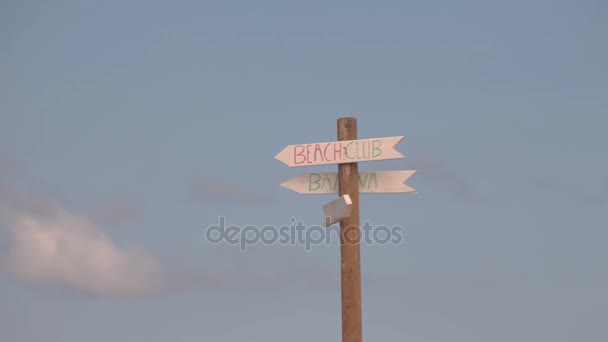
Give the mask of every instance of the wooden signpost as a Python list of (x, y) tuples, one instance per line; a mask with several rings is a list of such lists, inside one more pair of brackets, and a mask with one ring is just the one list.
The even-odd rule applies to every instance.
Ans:
[(395, 146), (406, 137), (402, 136), (368, 139), (357, 139), (357, 122), (355, 117), (337, 119), (337, 141), (333, 142), (289, 145), (274, 157), (290, 167), (298, 167), (331, 164), (338, 164), (338, 172), (320, 173), (306, 173), (280, 184), (285, 187), (301, 194), (338, 194), (339, 198), (323, 206), (326, 227), (340, 222), (341, 284), (342, 310), (342, 342), (362, 342), (361, 274), (360, 267), (360, 238), (359, 193), (401, 193), (416, 192), (412, 188), (404, 184), (416, 171), (412, 170), (402, 171), (375, 171), (358, 173), (358, 162), (374, 161), (405, 158), (402, 154), (395, 150)]

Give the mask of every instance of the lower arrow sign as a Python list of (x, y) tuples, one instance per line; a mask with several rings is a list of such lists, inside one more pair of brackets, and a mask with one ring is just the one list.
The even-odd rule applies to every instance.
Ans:
[[(414, 170), (408, 170), (404, 171), (383, 171), (359, 172), (359, 193), (401, 193), (416, 192), (416, 190), (404, 184), (416, 171)], [(329, 172), (327, 173), (305, 173), (283, 183), (280, 185), (301, 194), (338, 194), (338, 176), (337, 172)]]
[(344, 218), (349, 216), (352, 204), (352, 202), (349, 195), (343, 195), (337, 199), (327, 204), (323, 208), (325, 219), (325, 227), (328, 227), (340, 221)]

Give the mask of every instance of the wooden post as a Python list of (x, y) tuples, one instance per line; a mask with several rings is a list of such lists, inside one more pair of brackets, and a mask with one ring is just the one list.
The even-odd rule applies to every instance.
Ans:
[[(362, 342), (362, 317), (361, 294), (360, 247), (359, 191), (359, 184), (358, 163), (344, 163), (338, 165), (338, 177), (339, 195), (349, 195), (352, 203), (349, 216), (340, 221), (341, 263), (341, 286), (342, 308), (342, 342)], [(339, 118), (337, 122), (338, 141), (357, 140), (357, 118), (349, 117), (347, 118)]]

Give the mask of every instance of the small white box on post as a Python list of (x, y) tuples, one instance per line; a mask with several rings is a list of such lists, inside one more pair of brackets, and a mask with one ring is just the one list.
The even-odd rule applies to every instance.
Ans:
[(334, 224), (340, 222), (344, 218), (349, 216), (351, 210), (352, 202), (349, 195), (344, 195), (331, 202), (323, 206), (323, 209), (325, 217), (325, 227), (329, 227)]

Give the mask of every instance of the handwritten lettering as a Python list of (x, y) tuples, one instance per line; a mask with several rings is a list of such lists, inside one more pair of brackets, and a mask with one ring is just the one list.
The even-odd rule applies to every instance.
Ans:
[(334, 190), (337, 185), (337, 177), (331, 177), (326, 174), (322, 175), (315, 173), (310, 173), (309, 176), (309, 191), (322, 191), (328, 188)]
[[(311, 192), (323, 192), (328, 190), (335, 191), (338, 186), (338, 178), (337, 174), (333, 175), (313, 173), (310, 173), (308, 179), (308, 190)], [(370, 190), (378, 188), (378, 177), (376, 172), (370, 172), (372, 173), (359, 174), (359, 186), (360, 190)]]
[(293, 161), (295, 165), (305, 164), (303, 163), (312, 164), (319, 162), (329, 162), (342, 160), (342, 143), (332, 143), (318, 144), (294, 145), (293, 152)]
[(322, 152), (320, 144), (315, 144), (314, 156), (314, 160), (318, 160), (319, 158), (322, 160), (324, 160), (324, 156)]
[(381, 141), (376, 139), (372, 141), (372, 147), (373, 151), (372, 153), (372, 157), (375, 158), (381, 155), (382, 154), (382, 150), (380, 149), (381, 143)]
[(350, 146), (350, 145), (354, 143), (354, 141), (352, 141), (345, 146), (347, 147), (344, 147), (344, 154), (347, 159), (354, 159), (354, 158), (348, 155), (348, 150)]
[[(306, 157), (303, 155), (305, 149), (303, 145), (295, 145), (294, 150), (294, 164), (296, 164), (296, 165), (304, 163), (306, 161)], [(303, 158), (299, 160), (298, 158), (299, 156)]]
[[(370, 173), (369, 173), (362, 176), (360, 173), (359, 177), (359, 181), (360, 189), (369, 189), (373, 188), (374, 189), (378, 187), (377, 174), (374, 172)], [(373, 182), (373, 187), (372, 185)]]
[(381, 145), (381, 140), (376, 139), (374, 140), (350, 141), (344, 148), (344, 152), (346, 159), (357, 160), (368, 160), (372, 159), (377, 158), (382, 154)]
[(322, 143), (299, 145), (294, 145), (293, 152), (293, 165), (322, 163), (351, 160), (355, 161), (360, 160), (378, 159), (382, 154), (382, 140), (378, 139), (371, 140), (354, 140), (347, 143), (339, 142)]

